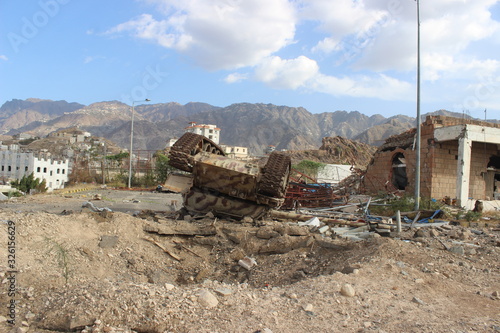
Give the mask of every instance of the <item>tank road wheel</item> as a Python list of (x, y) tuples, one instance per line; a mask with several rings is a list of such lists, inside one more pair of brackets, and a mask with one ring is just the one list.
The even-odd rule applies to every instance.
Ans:
[(258, 188), (258, 194), (276, 198), (282, 198), (285, 196), (288, 184), (291, 166), (291, 158), (287, 155), (273, 152), (270, 156), (265, 166), (264, 166)]
[(181, 170), (189, 172), (192, 172), (192, 163), (190, 157), (195, 155), (203, 151), (207, 151), (219, 155), (225, 155), (221, 148), (219, 148), (217, 144), (201, 135), (188, 132), (178, 139), (171, 148), (169, 155), (169, 165)]
[(190, 164), (189, 157), (195, 155), (198, 151), (198, 145), (202, 140), (201, 136), (193, 133), (185, 133), (182, 137), (177, 140), (171, 148), (169, 155), (169, 165), (181, 170), (189, 172), (192, 172), (192, 165)]
[(225, 155), (222, 149), (216, 144), (210, 140), (204, 137), (203, 136), (202, 151), (207, 152), (218, 155)]

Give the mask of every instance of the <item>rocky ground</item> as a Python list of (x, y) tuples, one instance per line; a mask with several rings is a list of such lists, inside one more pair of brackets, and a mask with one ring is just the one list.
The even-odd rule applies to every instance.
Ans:
[[(1, 289), (0, 332), (275, 332), (500, 332), (500, 229), (493, 219), (474, 228), (448, 225), (430, 225), (385, 237), (372, 233), (367, 240), (355, 241), (337, 237), (332, 229), (324, 234), (294, 222), (272, 220), (239, 222), (208, 217), (176, 219), (181, 197), (173, 194), (97, 189), (84, 192), (38, 195), (1, 202), (0, 263)], [(8, 247), (9, 236), (15, 239), (15, 246)], [(14, 316), (15, 326), (7, 323)]]

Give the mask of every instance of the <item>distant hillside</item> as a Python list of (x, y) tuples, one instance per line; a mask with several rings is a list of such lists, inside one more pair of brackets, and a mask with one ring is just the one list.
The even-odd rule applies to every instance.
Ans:
[(24, 100), (14, 99), (3, 104), (0, 108), (0, 133), (6, 133), (10, 130), (18, 129), (34, 122), (42, 122), (50, 120), (62, 115), (68, 112), (72, 112), (85, 106), (78, 103), (69, 103), (65, 101), (57, 101), (36, 99), (35, 98)]
[[(379, 115), (367, 116), (357, 111), (337, 111), (313, 114), (301, 107), (293, 107), (264, 104), (237, 103), (226, 107), (218, 107), (203, 103), (190, 103), (183, 105), (174, 102), (166, 103), (136, 105), (134, 111), (134, 149), (155, 150), (163, 149), (168, 139), (180, 137), (184, 132), (184, 128), (192, 121), (201, 124), (214, 124), (221, 128), (220, 143), (249, 147), (251, 155), (261, 155), (267, 146), (272, 145), (279, 150), (301, 150), (318, 149), (325, 137), (340, 137), (354, 140), (372, 145), (380, 145), (389, 136), (403, 132), (415, 126), (415, 118), (400, 115), (389, 118)], [(130, 141), (131, 115), (132, 107), (117, 101), (98, 102), (86, 106), (76, 103), (35, 99), (11, 100), (0, 107), (0, 133), (11, 135), (23, 132), (42, 137), (54, 131), (76, 126), (97, 136), (111, 140), (124, 149), (128, 149)], [(443, 110), (439, 110), (432, 113), (460, 117), (464, 115)]]

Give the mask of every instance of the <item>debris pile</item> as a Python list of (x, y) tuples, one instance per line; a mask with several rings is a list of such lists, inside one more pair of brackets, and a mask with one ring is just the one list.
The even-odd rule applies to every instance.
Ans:
[[(360, 200), (360, 204), (350, 207), (358, 212), (307, 210), (300, 214), (276, 211), (264, 219), (223, 219), (210, 214), (179, 215), (177, 211), (141, 210), (137, 213), (109, 212), (85, 208), (51, 215), (39, 208), (36, 214), (29, 211), (34, 204), (25, 204), (9, 211), (7, 203), (2, 210), (3, 217), (18, 224), (19, 271), (16, 298), (18, 303), (17, 321), (23, 332), (54, 332), (69, 331), (93, 333), (102, 332), (232, 332), (357, 331), (361, 330), (446, 332), (450, 330), (494, 331), (500, 324), (498, 320), (500, 235), (496, 227), (469, 228), (438, 222), (419, 223), (425, 214), (411, 227), (415, 216), (408, 214), (409, 223), (403, 217), (401, 231), (388, 218), (376, 219), (365, 212), (368, 200)], [(112, 206), (113, 192), (108, 190), (94, 206)], [(10, 300), (6, 288), (2, 288), (0, 303), (7, 304)], [(55, 197), (46, 195), (46, 207), (54, 207)], [(1, 266), (2, 283), (6, 287), (7, 268)], [(0, 330), (8, 332), (14, 328), (3, 321)], [(146, 204), (148, 199), (132, 204), (135, 210)], [(397, 313), (400, 320), (394, 320), (394, 309), (403, 309)], [(285, 214), (296, 214), (298, 218), (289, 218)], [(0, 248), (1, 256), (6, 256), (5, 248)], [(389, 232), (380, 231), (387, 225)], [(6, 242), (5, 232), (0, 240)], [(66, 205), (71, 198), (64, 198)]]

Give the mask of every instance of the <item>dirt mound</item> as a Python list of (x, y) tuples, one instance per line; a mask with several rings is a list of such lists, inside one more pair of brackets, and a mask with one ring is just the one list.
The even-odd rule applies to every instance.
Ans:
[[(1, 266), (2, 284), (0, 302), (6, 306), (0, 316), (0, 331), (9, 332), (7, 305), (14, 298), (16, 302), (16, 332), (259, 332), (330, 332), (334, 331), (353, 332), (460, 332), (469, 331), (494, 332), (500, 329), (498, 310), (500, 285), (499, 272), (499, 233), (497, 229), (471, 230), (457, 226), (426, 228), (425, 232), (408, 231), (393, 239), (374, 234), (365, 241), (355, 242), (333, 236), (324, 236), (314, 229), (294, 223), (271, 221), (241, 222), (205, 217), (174, 220), (171, 211), (150, 210), (132, 214), (121, 212), (94, 212), (84, 208), (77, 211), (64, 197), (65, 204), (73, 210), (64, 214), (13, 210), (6, 204), (2, 211), (4, 231), (0, 236), (0, 243), (7, 244), (7, 221), (14, 221), (16, 228), (16, 295), (9, 296), (8, 289), (10, 272), (7, 266)], [(46, 196), (46, 205), (54, 207), (57, 196)], [(40, 208), (43, 200), (38, 195), (35, 203), (26, 209)], [(7, 246), (0, 247), (1, 258), (7, 258)], [(106, 191), (106, 198), (112, 203), (113, 191)], [(241, 260), (254, 263), (248, 267)]]
[(285, 153), (291, 156), (294, 164), (303, 160), (310, 160), (316, 162), (331, 164), (341, 164), (354, 165), (360, 168), (365, 168), (368, 164), (376, 151), (376, 147), (363, 143), (336, 136), (338, 137), (327, 137), (323, 138), (321, 147), (317, 150), (290, 151)]

